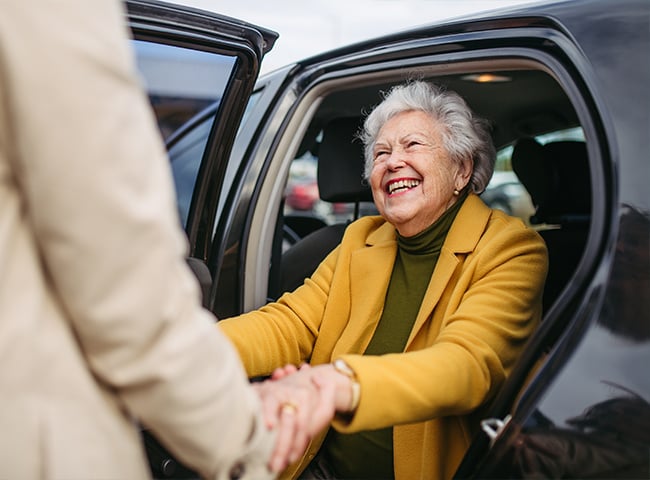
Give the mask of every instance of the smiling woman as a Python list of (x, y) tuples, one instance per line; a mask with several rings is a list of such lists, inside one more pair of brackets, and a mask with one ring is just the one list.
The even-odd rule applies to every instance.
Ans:
[(408, 237), (418, 234), (440, 217), (447, 209), (457, 201), (460, 191), (464, 189), (471, 173), (469, 161), (455, 165), (441, 144), (441, 137), (437, 123), (424, 111), (407, 111), (396, 115), (386, 122), (380, 131), (375, 144), (370, 179), (374, 200), (379, 212), (389, 223), (393, 224), (401, 235)]
[(364, 137), (366, 164), (366, 175), (370, 181), (375, 203), (380, 213), (404, 236), (413, 236), (431, 225), (458, 200), (459, 194), (467, 188), (480, 195), (493, 172), (495, 153), (485, 121), (473, 115), (461, 97), (452, 92), (444, 92), (434, 85), (423, 82), (415, 82), (410, 85), (394, 88), (381, 105), (375, 109), (365, 122)]
[(348, 226), (341, 242), (302, 286), (257, 311), (222, 321), (217, 325), (235, 342), (250, 376), (266, 376), (285, 364), (300, 365), (309, 361), (311, 368), (276, 370), (275, 377), (292, 373), (296, 382), (332, 382), (337, 385), (337, 418), (302, 460), (286, 471), (287, 476), (311, 478), (449, 478), (456, 469), (477, 426), (470, 413), (492, 397), (509, 374), (525, 342), (541, 318), (541, 292), (547, 268), (546, 250), (540, 237), (519, 220), (488, 208), (478, 197), (493, 170), (495, 152), (484, 122), (476, 118), (461, 97), (423, 81), (396, 86), (366, 119), (362, 135), (366, 157), (366, 171), (380, 216), (363, 217)]

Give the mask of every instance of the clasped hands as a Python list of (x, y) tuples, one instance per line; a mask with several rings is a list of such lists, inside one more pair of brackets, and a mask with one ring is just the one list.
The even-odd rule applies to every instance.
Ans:
[(267, 428), (277, 430), (275, 446), (269, 462), (270, 470), (277, 473), (283, 470), (302, 456), (313, 437), (329, 425), (335, 414), (349, 413), (353, 395), (351, 379), (338, 372), (330, 363), (311, 367), (305, 364), (299, 368), (289, 365), (275, 370), (269, 380), (252, 384), (262, 401), (262, 412)]

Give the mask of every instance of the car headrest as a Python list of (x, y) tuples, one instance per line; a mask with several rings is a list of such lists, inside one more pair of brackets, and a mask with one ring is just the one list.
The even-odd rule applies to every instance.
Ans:
[(533, 139), (521, 139), (516, 143), (512, 155), (512, 168), (529, 193), (536, 208), (535, 216), (531, 219), (532, 223), (564, 224), (579, 223), (589, 220), (591, 209), (591, 188), (586, 143), (578, 141), (561, 141), (548, 143), (543, 146)]
[(363, 145), (356, 135), (360, 127), (360, 118), (340, 118), (332, 121), (325, 126), (318, 152), (319, 159), (318, 163), (317, 180), (320, 199), (329, 202), (346, 202), (354, 203), (364, 201), (372, 201), (372, 195), (368, 184), (363, 177), (364, 164)]

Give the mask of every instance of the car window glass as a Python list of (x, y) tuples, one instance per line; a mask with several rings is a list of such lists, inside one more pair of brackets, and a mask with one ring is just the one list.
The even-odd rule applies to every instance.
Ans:
[[(221, 217), (221, 213), (223, 209), (228, 196), (232, 194), (232, 189), (238, 171), (242, 162), (246, 158), (242, 155), (236, 155), (234, 151), (227, 164), (222, 188), (217, 208), (216, 216), (217, 220)], [(262, 89), (251, 94), (247, 103), (237, 135), (239, 135), (242, 130), (250, 119), (252, 111), (262, 95)], [(218, 220), (214, 225), (213, 236), (218, 226)]]
[[(508, 145), (498, 151), (493, 176), (481, 197), (486, 204), (492, 208), (501, 210), (511, 215), (521, 218), (526, 224), (530, 224), (530, 218), (536, 212), (528, 192), (513, 170), (511, 160), (514, 146)], [(584, 132), (580, 126), (575, 128), (556, 131), (534, 137), (536, 141), (542, 145), (552, 142), (569, 140), (585, 142)]]
[[(178, 201), (178, 209), (183, 225), (186, 223), (197, 176), (219, 101), (223, 94), (236, 63), (235, 57), (141, 40), (133, 40), (137, 65), (156, 117), (161, 134), (168, 146)], [(187, 124), (191, 124), (195, 128), (188, 128)]]
[(182, 225), (186, 225), (187, 221), (187, 217), (191, 203), (195, 183), (205, 147), (209, 136), (214, 119), (214, 111), (211, 115), (200, 121), (192, 128), (188, 129), (180, 139), (169, 147), (169, 156), (172, 168), (173, 176), (176, 189), (178, 210), (181, 218)]

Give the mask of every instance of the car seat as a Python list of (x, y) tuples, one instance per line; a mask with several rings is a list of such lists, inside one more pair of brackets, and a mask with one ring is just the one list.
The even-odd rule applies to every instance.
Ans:
[(549, 269), (545, 286), (543, 305), (545, 313), (551, 307), (575, 271), (584, 251), (589, 229), (591, 210), (591, 187), (586, 143), (578, 141), (561, 141), (548, 143), (543, 146), (535, 140), (527, 138), (519, 140), (514, 147), (512, 155), (512, 168), (529, 193), (536, 209), (535, 214), (530, 218), (531, 224), (539, 226), (539, 233), (547, 244), (549, 259)]
[(303, 283), (305, 279), (310, 276), (321, 262), (340, 242), (347, 224), (358, 217), (361, 202), (372, 201), (372, 195), (369, 187), (363, 176), (364, 165), (363, 146), (357, 135), (362, 121), (358, 118), (341, 118), (329, 122), (324, 128), (321, 142), (318, 149), (318, 161), (317, 180), (320, 200), (333, 203), (354, 203), (354, 214), (348, 221), (325, 226), (309, 234), (287, 249), (282, 255), (280, 266), (279, 284), (276, 290), (277, 296), (287, 291), (292, 291)]

